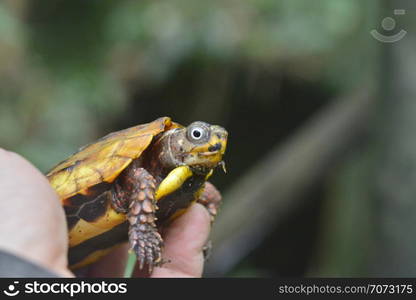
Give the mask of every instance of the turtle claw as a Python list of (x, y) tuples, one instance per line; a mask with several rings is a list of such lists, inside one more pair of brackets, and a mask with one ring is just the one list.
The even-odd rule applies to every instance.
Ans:
[(158, 266), (162, 261), (162, 252), (163, 242), (162, 238), (155, 228), (149, 224), (137, 224), (137, 226), (131, 226), (130, 231), (129, 229), (130, 245), (131, 245), (130, 249), (135, 252), (139, 266), (139, 269), (142, 270), (146, 264), (149, 268), (149, 272), (152, 272), (154, 266)]
[(208, 261), (211, 256), (212, 252), (212, 241), (210, 240), (208, 241), (207, 241), (202, 250), (203, 251), (204, 261)]

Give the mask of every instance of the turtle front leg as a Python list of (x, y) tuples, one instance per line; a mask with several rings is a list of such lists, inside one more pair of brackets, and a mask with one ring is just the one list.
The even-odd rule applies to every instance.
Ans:
[(140, 269), (146, 264), (149, 266), (149, 272), (151, 272), (154, 266), (162, 264), (162, 254), (163, 240), (157, 229), (155, 222), (156, 218), (155, 213), (157, 209), (155, 197), (156, 181), (152, 175), (143, 168), (133, 167), (127, 170), (125, 176), (121, 176), (115, 186), (113, 206), (119, 211), (127, 214), (127, 218), (130, 225), (128, 234), (129, 236), (130, 249), (136, 253)]
[[(218, 209), (221, 203), (222, 197), (220, 193), (212, 183), (206, 182), (203, 190), (201, 194), (197, 200), (197, 202), (205, 206), (210, 215), (211, 219), (211, 224), (213, 223), (218, 212)], [(211, 255), (212, 247), (212, 243), (209, 239), (204, 246), (202, 250), (203, 250), (204, 258), (207, 261)]]
[(201, 195), (200, 196), (197, 200), (197, 202), (205, 206), (209, 213), (211, 217), (211, 222), (213, 222), (218, 212), (218, 209), (221, 203), (222, 197), (220, 193), (214, 185), (207, 181)]

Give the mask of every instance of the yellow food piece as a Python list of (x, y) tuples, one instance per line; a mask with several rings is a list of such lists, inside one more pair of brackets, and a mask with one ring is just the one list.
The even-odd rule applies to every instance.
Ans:
[(158, 200), (180, 188), (186, 180), (187, 179), (192, 176), (192, 172), (188, 166), (180, 166), (171, 171), (168, 175), (160, 184), (155, 193), (156, 200)]

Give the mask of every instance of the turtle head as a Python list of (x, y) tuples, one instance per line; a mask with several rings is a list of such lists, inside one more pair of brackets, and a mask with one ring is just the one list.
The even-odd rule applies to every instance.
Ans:
[(205, 122), (197, 121), (184, 128), (177, 128), (168, 133), (168, 137), (167, 141), (169, 145), (168, 150), (171, 162), (176, 166), (187, 165), (195, 172), (200, 173), (206, 173), (219, 165), (223, 165), (223, 156), (226, 149), (228, 133), (224, 128), (216, 125), (211, 125)]

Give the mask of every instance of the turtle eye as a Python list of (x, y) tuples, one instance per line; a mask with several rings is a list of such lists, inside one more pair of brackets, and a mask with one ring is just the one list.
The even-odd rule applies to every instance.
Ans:
[(198, 140), (202, 138), (204, 133), (202, 128), (193, 128), (191, 132), (191, 136), (194, 140)]
[(191, 142), (200, 143), (205, 143), (209, 138), (209, 128), (204, 126), (201, 125), (203, 124), (196, 124), (198, 125), (190, 126), (187, 133), (188, 138)]

